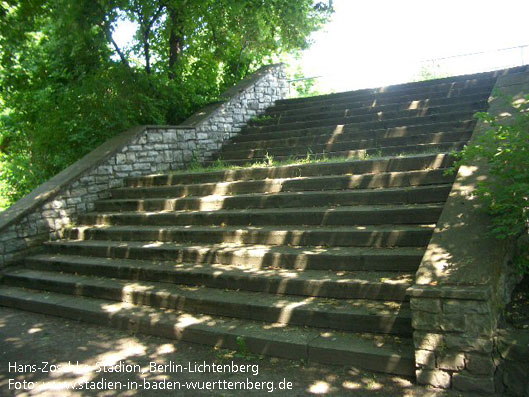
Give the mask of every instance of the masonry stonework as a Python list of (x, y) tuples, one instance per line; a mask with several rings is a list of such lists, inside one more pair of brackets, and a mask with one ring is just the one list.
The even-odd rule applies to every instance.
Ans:
[[(415, 351), (416, 373), (418, 383), (441, 388), (491, 395), (497, 391), (498, 349), (495, 345), (498, 320), (502, 309), (509, 299), (516, 277), (511, 261), (516, 242), (501, 242), (486, 233), (491, 221), (473, 194), (479, 181), (489, 177), (485, 163), (477, 163), (460, 167), (450, 194), (417, 273), (415, 283), (409, 290)], [(508, 121), (513, 107), (529, 93), (529, 71), (526, 67), (524, 71), (506, 72), (498, 78), (489, 102), (489, 112)], [(473, 133), (472, 140), (488, 127), (479, 121)], [(513, 376), (507, 361), (505, 374)], [(510, 104), (505, 98), (513, 98)]]
[(262, 113), (277, 100), (285, 98), (287, 91), (286, 75), (281, 64), (264, 67), (223, 94), (220, 101), (203, 109), (178, 126), (140, 126), (125, 132), (100, 147), (38, 188), (0, 215), (0, 267), (13, 263), (46, 240), (60, 238), (65, 227), (75, 222), (77, 214), (93, 210), (95, 201), (109, 197), (109, 189), (122, 186), (125, 178), (182, 169), (193, 160), (206, 161), (228, 140), (236, 136), (250, 119)]
[(529, 379), (527, 375), (529, 372), (529, 329), (499, 329), (495, 339), (495, 361), (497, 368), (495, 379), (496, 383), (496, 391), (502, 395), (515, 396), (529, 396)]

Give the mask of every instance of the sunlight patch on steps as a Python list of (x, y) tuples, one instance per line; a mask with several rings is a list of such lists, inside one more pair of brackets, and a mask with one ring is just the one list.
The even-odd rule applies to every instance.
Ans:
[(326, 394), (329, 392), (330, 388), (330, 384), (324, 381), (315, 381), (310, 387), (309, 385), (308, 392), (309, 392), (313, 394)]
[(288, 301), (279, 301), (273, 306), (278, 307), (282, 307), (280, 314), (277, 320), (278, 323), (284, 324), (288, 324), (292, 316), (293, 311), (298, 308), (308, 304), (316, 300), (312, 297), (310, 297), (299, 302), (294, 302), (288, 303)]
[(341, 124), (339, 124), (338, 126), (337, 124), (331, 136), (329, 139), (326, 144), (326, 150), (328, 150), (335, 142), (342, 133), (343, 135), (345, 125)]

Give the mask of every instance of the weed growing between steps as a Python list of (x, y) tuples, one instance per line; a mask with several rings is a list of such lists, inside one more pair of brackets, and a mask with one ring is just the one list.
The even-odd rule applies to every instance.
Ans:
[(446, 153), (447, 152), (435, 149), (428, 149), (411, 152), (407, 152), (383, 156), (381, 150), (374, 154), (363, 153), (362, 155), (329, 157), (329, 153), (314, 153), (309, 149), (306, 156), (301, 158), (293, 157), (283, 160), (275, 160), (273, 155), (266, 153), (264, 159), (260, 161), (252, 162), (242, 165), (233, 165), (226, 162), (221, 159), (217, 159), (213, 164), (207, 165), (203, 165), (198, 161), (192, 160), (187, 169), (179, 170), (171, 172), (173, 174), (199, 173), (210, 172), (236, 170), (252, 168), (278, 167), (285, 166), (323, 163), (337, 163), (353, 161), (370, 160), (392, 157), (399, 157), (399, 158), (411, 156)]
[(232, 360), (236, 359), (242, 359), (246, 361), (253, 362), (261, 361), (265, 359), (265, 356), (261, 354), (260, 355), (251, 353), (248, 348), (245, 339), (241, 336), (236, 337), (237, 350), (233, 350), (222, 348), (216, 346), (212, 349), (216, 352), (216, 359), (221, 363), (234, 361)]
[(267, 121), (272, 120), (274, 117), (272, 115), (262, 114), (261, 115), (253, 117), (250, 121), (250, 123), (259, 124), (259, 123), (263, 123)]

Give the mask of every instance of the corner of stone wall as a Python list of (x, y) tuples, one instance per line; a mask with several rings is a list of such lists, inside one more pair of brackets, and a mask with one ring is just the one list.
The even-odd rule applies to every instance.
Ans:
[(494, 393), (494, 377), (493, 344), (492, 339), (495, 328), (495, 309), (492, 305), (491, 291), (480, 287), (415, 287), (410, 290), (410, 302), (413, 313), (412, 320), (416, 367), (416, 374), (418, 383), (440, 388), (452, 388), (462, 391), (471, 391), (487, 394)]
[(234, 137), (251, 118), (263, 112), (276, 101), (286, 96), (287, 84), (283, 64), (264, 66), (222, 95), (222, 101), (200, 111), (179, 126), (138, 126), (124, 132), (108, 141), (57, 175), (34, 190), (0, 215), (0, 269), (18, 261), (41, 247), (44, 241), (62, 237), (63, 230), (76, 221), (77, 214), (94, 210), (96, 200), (108, 198), (110, 189), (122, 186), (127, 178), (185, 168), (196, 154), (199, 160), (209, 159), (222, 145), (225, 141)]
[(529, 329), (501, 329), (497, 334), (495, 338), (495, 361), (497, 368), (495, 379), (496, 383), (496, 392), (503, 395), (516, 396), (529, 396), (529, 359)]
[(275, 101), (286, 97), (288, 90), (285, 68), (283, 64), (277, 64), (263, 67), (232, 88), (222, 95), (223, 101), (213, 106), (197, 120), (195, 115), (183, 122), (182, 126), (194, 128), (196, 132), (197, 145), (192, 156), (201, 162), (211, 159), (214, 154), (219, 151), (223, 144), (236, 136), (251, 119), (264, 113)]
[[(417, 272), (415, 284), (408, 289), (411, 307), (417, 382), (434, 387), (483, 394), (495, 393), (495, 373), (497, 369), (495, 338), (499, 317), (513, 286), (514, 273), (511, 261), (514, 250), (514, 242), (501, 242), (486, 234), (490, 224), (490, 219), (473, 193), (479, 181), (489, 177), (486, 164), (477, 162), (460, 168), (436, 228)], [(489, 112), (508, 119), (511, 104), (505, 103), (504, 94), (516, 101), (529, 93), (529, 71), (525, 69), (499, 75), (493, 91), (502, 93), (502, 98), (492, 96), (489, 100)], [(478, 121), (471, 140), (486, 130), (487, 126)]]

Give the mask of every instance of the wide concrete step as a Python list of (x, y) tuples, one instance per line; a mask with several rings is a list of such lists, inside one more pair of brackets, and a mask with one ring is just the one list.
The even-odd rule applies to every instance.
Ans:
[(237, 265), (180, 263), (176, 261), (156, 261), (53, 254), (40, 254), (24, 258), (24, 266), (30, 269), (133, 280), (162, 282), (193, 286), (203, 286), (223, 289), (260, 292), (281, 295), (297, 295), (307, 297), (320, 297), (344, 299), (361, 299), (403, 301), (407, 300), (406, 290), (413, 282), (415, 273), (359, 271), (354, 272), (317, 270), (298, 270), (274, 268), (268, 269), (256, 268), (246, 264)]
[[(288, 154), (272, 156), (266, 155), (262, 157), (244, 158), (222, 159), (224, 163), (234, 166), (247, 166), (267, 164), (271, 162), (289, 162), (303, 159), (305, 161), (313, 161), (318, 160), (327, 161), (330, 159), (365, 159), (371, 157), (404, 156), (416, 154), (426, 154), (452, 152), (462, 150), (468, 140), (463, 141), (443, 143), (420, 144), (380, 147), (376, 147), (364, 149), (348, 149), (332, 151), (313, 152), (306, 147), (305, 152), (298, 153), (294, 152)], [(214, 165), (217, 160), (205, 161), (204, 165)]]
[(343, 134), (352, 135), (359, 139), (369, 139), (374, 138), (379, 139), (397, 137), (402, 137), (418, 135), (441, 131), (459, 132), (473, 129), (477, 121), (469, 116), (464, 119), (454, 119), (441, 122), (429, 122), (421, 124), (407, 125), (406, 120), (402, 120), (389, 127), (382, 123), (352, 124), (336, 124), (328, 126), (291, 130), (287, 133), (284, 131), (280, 131), (240, 134), (233, 138), (230, 144), (239, 145), (244, 142), (248, 142), (248, 144), (255, 142), (292, 139), (309, 137), (324, 136), (328, 137), (339, 136)]
[(408, 85), (392, 85), (392, 86), (358, 90), (317, 96), (309, 97), (284, 99), (276, 101), (276, 106), (311, 105), (317, 103), (330, 103), (342, 100), (363, 99), (375, 99), (395, 97), (401, 97), (409, 95), (414, 95), (417, 99), (431, 97), (432, 95), (450, 97), (467, 94), (477, 90), (492, 88), (495, 82), (495, 78), (479, 78), (475, 79), (462, 81), (447, 80), (443, 82), (421, 83), (412, 83)]
[(411, 336), (411, 314), (408, 303), (389, 301), (356, 300), (274, 295), (253, 292), (226, 290), (204, 287), (186, 286), (163, 283), (95, 277), (22, 269), (5, 272), (3, 282), (11, 286), (102, 299), (183, 311), (190, 313), (200, 313), (286, 325), (294, 325), (334, 329), (342, 331), (382, 333)]
[(383, 271), (409, 272), (417, 269), (424, 253), (424, 248), (406, 247), (391, 248), (327, 247), (293, 247), (256, 245), (242, 246), (238, 244), (183, 245), (174, 243), (125, 241), (127, 242), (90, 240), (86, 241), (64, 240), (59, 240), (45, 243), (49, 252), (58, 254), (94, 256), (111, 258), (161, 260), (171, 260), (183, 263), (242, 265), (261, 269), (268, 268), (308, 270)]
[(113, 302), (109, 300), (74, 296), (3, 286), (0, 289), (0, 305), (108, 326), (179, 340), (232, 349), (239, 349), (242, 340), (248, 352), (293, 359), (354, 366), (370, 370), (409, 376), (414, 375), (414, 359), (411, 339), (388, 335), (360, 334), (294, 326), (271, 327), (266, 323), (202, 314), (194, 314), (176, 310), (136, 305), (125, 302)]
[(328, 118), (317, 120), (303, 121), (277, 125), (255, 126), (250, 126), (244, 127), (241, 131), (241, 135), (250, 135), (263, 134), (269, 132), (282, 132), (286, 135), (293, 131), (329, 126), (344, 125), (352, 124), (365, 129), (382, 128), (387, 128), (405, 125), (407, 126), (424, 124), (445, 122), (457, 120), (466, 120), (472, 117), (475, 112), (486, 109), (485, 106), (480, 108), (465, 110), (455, 109), (450, 112), (435, 114), (431, 114), (412, 116), (402, 112), (397, 114), (391, 115), (387, 118), (376, 115), (359, 116), (336, 118)]
[(424, 109), (433, 106), (440, 106), (450, 104), (462, 104), (482, 101), (487, 100), (491, 92), (490, 88), (486, 87), (481, 89), (470, 92), (464, 95), (449, 97), (442, 95), (433, 95), (427, 98), (418, 99), (413, 95), (407, 95), (399, 97), (378, 98), (377, 100), (369, 99), (360, 100), (356, 99), (348, 100), (347, 99), (328, 104), (303, 106), (289, 108), (281, 110), (281, 105), (267, 108), (266, 115), (251, 122), (256, 123), (266, 122), (269, 118), (278, 118), (301, 117), (305, 116), (318, 115), (323, 112), (332, 112), (339, 116), (345, 116), (358, 113), (367, 112), (376, 113), (380, 111), (390, 111), (416, 109)]
[(190, 226), (177, 227), (173, 226), (135, 226), (108, 226), (76, 227), (69, 229), (64, 233), (66, 238), (76, 240), (148, 241), (188, 243), (229, 243), (289, 246), (333, 246), (395, 247), (400, 246), (423, 247), (427, 245), (431, 237), (435, 225), (399, 226), (344, 226), (299, 228), (289, 227), (233, 227), (211, 226), (204, 227)]
[(79, 215), (79, 223), (85, 225), (125, 225), (186, 226), (191, 225), (214, 226), (259, 226), (286, 225), (339, 226), (397, 224), (429, 224), (436, 223), (444, 204), (435, 204), (360, 206), (341, 206), (333, 208), (325, 207), (255, 209), (206, 211), (137, 212), (97, 213), (87, 213)]
[(363, 109), (349, 109), (337, 112), (325, 111), (318, 113), (314, 113), (310, 115), (304, 114), (296, 116), (280, 117), (264, 117), (248, 124), (249, 129), (257, 128), (261, 131), (296, 129), (298, 125), (317, 123), (317, 125), (323, 125), (340, 123), (349, 124), (362, 122), (379, 121), (404, 118), (424, 117), (431, 115), (438, 115), (456, 112), (469, 112), (470, 114), (487, 109), (487, 98), (482, 98), (481, 100), (468, 103), (450, 103), (438, 106), (430, 106), (419, 109), (407, 109), (389, 110), (374, 112), (370, 112)]
[(143, 187), (167, 185), (179, 185), (220, 182), (229, 182), (283, 178), (313, 177), (330, 175), (361, 174), (410, 171), (443, 168), (447, 168), (453, 165), (454, 157), (447, 153), (412, 155), (406, 157), (388, 158), (382, 158), (333, 162), (308, 163), (269, 167), (254, 167), (213, 171), (195, 172), (191, 171), (127, 178), (124, 184), (128, 187)]
[(469, 131), (464, 133), (456, 132), (418, 135), (413, 137), (399, 138), (392, 138), (379, 140), (375, 139), (355, 140), (334, 140), (330, 136), (325, 143), (314, 143), (310, 145), (297, 145), (258, 147), (258, 146), (251, 149), (245, 148), (236, 151), (236, 145), (229, 145), (230, 149), (226, 149), (219, 152), (218, 156), (224, 160), (247, 158), (245, 159), (263, 158), (267, 155), (278, 156), (301, 155), (309, 153), (338, 152), (344, 151), (378, 149), (378, 148), (402, 146), (435, 144), (467, 142), (473, 132)]
[(229, 153), (234, 152), (249, 151), (253, 152), (260, 151), (273, 151), (279, 149), (288, 148), (303, 147), (305, 154), (310, 146), (312, 151), (335, 151), (338, 145), (348, 145), (352, 149), (373, 147), (396, 146), (408, 145), (426, 143), (438, 143), (455, 141), (463, 139), (468, 139), (473, 129), (450, 131), (440, 131), (437, 127), (431, 132), (419, 133), (414, 135), (385, 138), (384, 137), (378, 138), (376, 133), (372, 134), (368, 133), (345, 133), (340, 130), (336, 131), (331, 134), (268, 140), (233, 143), (222, 147), (220, 157), (224, 157)]
[(240, 194), (294, 192), (356, 189), (390, 188), (452, 183), (454, 176), (445, 174), (446, 168), (394, 172), (384, 172), (368, 174), (351, 175), (347, 174), (322, 176), (266, 179), (226, 182), (163, 186), (132, 187), (112, 189), (111, 194), (114, 199), (148, 198), (157, 197), (176, 198), (193, 196), (198, 197), (214, 195), (235, 195)]
[(180, 211), (185, 210), (208, 211), (218, 210), (279, 208), (337, 206), (396, 204), (406, 204), (437, 203), (445, 201), (451, 188), (450, 184), (389, 188), (319, 191), (289, 192), (266, 194), (241, 194), (233, 196), (217, 195), (198, 197), (168, 198), (140, 198), (99, 200), (95, 204), (95, 212), (144, 211), (150, 212), (157, 211)]

